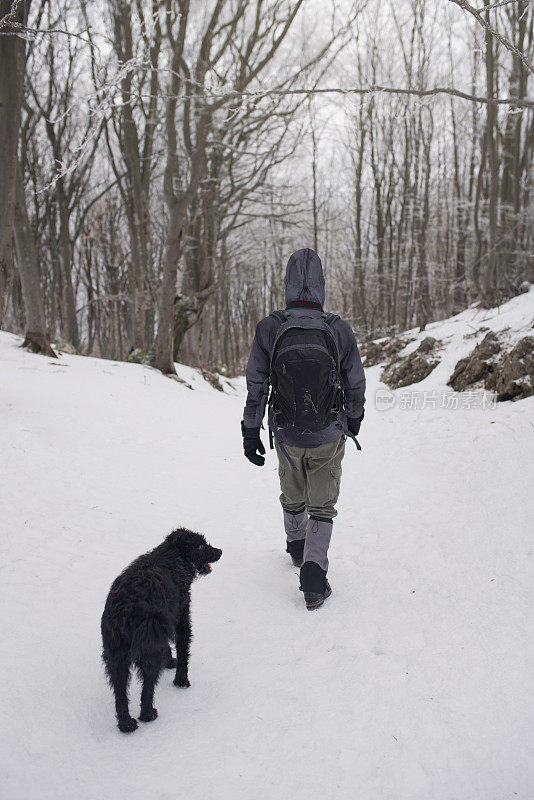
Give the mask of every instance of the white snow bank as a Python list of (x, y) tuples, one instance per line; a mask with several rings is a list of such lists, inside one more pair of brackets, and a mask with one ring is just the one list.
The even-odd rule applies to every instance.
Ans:
[[(195, 386), (194, 392), (146, 367), (64, 355), (58, 362), (20, 350), (20, 338), (0, 333), (0, 508), (2, 663), (2, 797), (6, 800), (113, 800), (117, 797), (258, 800), (300, 797), (370, 800), (496, 800), (534, 797), (533, 575), (532, 560), (534, 398), (490, 408), (406, 408), (399, 402), (382, 413), (374, 408), (380, 367), (368, 370), (368, 407), (361, 435), (361, 454), (348, 442), (341, 496), (331, 550), (332, 596), (320, 611), (307, 613), (298, 589), (298, 576), (284, 551), (275, 458), (270, 452), (263, 470), (250, 465), (242, 455), (239, 426), (244, 398), (242, 380), (233, 394), (220, 394), (186, 367), (177, 371)], [(204, 533), (224, 553), (212, 574), (194, 583), (191, 690), (176, 690), (166, 672), (156, 692), (159, 719), (127, 737), (116, 731), (112, 699), (100, 662), (99, 619), (110, 583), (125, 565), (182, 523)], [(464, 329), (498, 322), (469, 312), (427, 329), (439, 339), (451, 331), (451, 362), (462, 355)], [(532, 294), (506, 304), (527, 324), (524, 303)], [(442, 390), (447, 377), (436, 369), (424, 384)], [(138, 713), (139, 687), (133, 681), (131, 709)]]

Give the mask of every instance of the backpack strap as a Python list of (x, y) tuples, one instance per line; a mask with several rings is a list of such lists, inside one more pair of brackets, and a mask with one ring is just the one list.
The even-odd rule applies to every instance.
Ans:
[(277, 432), (269, 427), (269, 435), (270, 439), (271, 449), (273, 449), (272, 442), (273, 438), (275, 439), (281, 451), (288, 462), (295, 471), (297, 469), (294, 462), (287, 451), (285, 446), (283, 442), (279, 438)]
[(347, 426), (346, 428), (343, 432), (345, 436), (351, 438), (354, 442), (356, 446), (358, 451), (361, 451), (362, 449), (359, 443), (354, 434), (349, 431)]
[(325, 322), (330, 326), (337, 320), (340, 319), (340, 316), (334, 313), (330, 312), (326, 312), (322, 314), (322, 316)]
[[(322, 315), (325, 322), (330, 326), (337, 320), (340, 319), (340, 316), (331, 312), (327, 312)], [(348, 437), (353, 440), (358, 451), (362, 449), (357, 439), (353, 433), (349, 431), (348, 427), (345, 423), (343, 430), (344, 435)]]
[(289, 314), (284, 310), (274, 310), (268, 315), (272, 317), (273, 317), (282, 323), (286, 322), (289, 316)]
[[(270, 383), (270, 377), (267, 377), (264, 382), (263, 387), (263, 394), (261, 400), (263, 412), (269, 401)], [(275, 318), (280, 324), (284, 324), (287, 320), (289, 316), (285, 310), (274, 310), (268, 316)], [(269, 439), (270, 449), (274, 449), (273, 440), (273, 432), (269, 426)]]
[[(273, 449), (273, 440), (276, 439), (281, 451), (293, 469), (297, 469), (293, 461), (289, 455), (283, 443), (280, 441), (276, 431), (269, 426), (269, 438), (270, 448)], [(269, 316), (270, 316), (276, 319), (282, 324), (288, 321), (290, 314), (285, 310), (278, 309), (271, 312)], [(268, 397), (270, 383), (269, 378), (267, 378), (264, 385), (264, 398)]]

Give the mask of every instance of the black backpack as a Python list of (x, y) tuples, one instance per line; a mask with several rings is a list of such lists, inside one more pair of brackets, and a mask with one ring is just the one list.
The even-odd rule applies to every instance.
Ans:
[(292, 316), (289, 312), (280, 310), (271, 313), (281, 323), (276, 335), (271, 353), (269, 382), (271, 389), (268, 401), (269, 412), (268, 417), (269, 429), (276, 438), (277, 428), (290, 428), (299, 433), (305, 434), (325, 430), (332, 422), (339, 421), (344, 433), (354, 439), (359, 450), (355, 437), (347, 430), (344, 408), (343, 387), (340, 372), (340, 359), (336, 341), (331, 326), (340, 316), (330, 313), (324, 313), (319, 317)]

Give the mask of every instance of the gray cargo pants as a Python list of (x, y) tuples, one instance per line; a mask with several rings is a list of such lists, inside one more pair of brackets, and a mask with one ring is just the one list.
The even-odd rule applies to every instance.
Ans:
[(279, 473), (281, 490), (280, 501), (283, 509), (285, 530), (288, 541), (305, 540), (304, 551), (304, 561), (314, 561), (327, 572), (328, 564), (327, 554), (333, 527), (333, 518), (337, 513), (335, 507), (339, 494), (341, 476), (342, 472), (341, 463), (345, 450), (345, 439), (341, 436), (338, 440), (314, 447), (305, 448), (284, 445), (295, 466), (293, 469), (275, 440), (275, 445), (279, 462)]

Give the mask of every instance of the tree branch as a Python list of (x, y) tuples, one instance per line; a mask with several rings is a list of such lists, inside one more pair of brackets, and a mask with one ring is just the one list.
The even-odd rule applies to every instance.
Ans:
[(254, 91), (233, 91), (218, 94), (206, 92), (202, 95), (189, 95), (190, 98), (197, 98), (201, 96), (207, 99), (218, 99), (222, 101), (244, 97), (252, 97), (258, 99), (269, 96), (329, 94), (337, 94), (348, 95), (352, 94), (361, 95), (392, 94), (426, 97), (444, 94), (477, 103), (503, 105), (512, 105), (524, 107), (534, 107), (534, 100), (513, 97), (507, 98), (492, 98), (475, 95), (452, 88), (446, 87), (435, 87), (427, 89), (398, 88), (379, 85), (375, 85), (367, 87), (335, 87), (280, 89), (270, 89)]
[[(534, 63), (527, 58), (527, 56), (494, 28), (483, 18), (482, 13), (465, 0), (448, 0), (461, 8), (467, 11), (477, 20), (478, 24), (493, 36), (517, 58), (518, 58), (529, 71), (534, 74)], [(482, 11), (486, 11), (493, 6), (487, 5)]]

